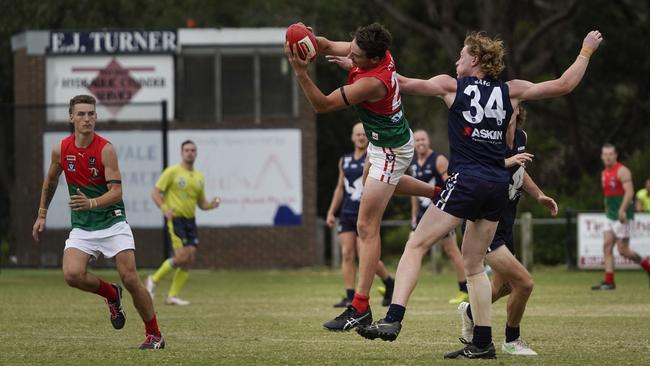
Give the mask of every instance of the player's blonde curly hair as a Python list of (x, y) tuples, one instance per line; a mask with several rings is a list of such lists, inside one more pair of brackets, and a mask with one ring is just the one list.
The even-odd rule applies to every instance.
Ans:
[(467, 51), (471, 56), (475, 56), (479, 58), (479, 63), (481, 71), (487, 75), (496, 79), (505, 68), (504, 58), (505, 52), (503, 41), (497, 37), (493, 38), (488, 37), (483, 31), (478, 32), (474, 31), (468, 33), (463, 44), (467, 46)]

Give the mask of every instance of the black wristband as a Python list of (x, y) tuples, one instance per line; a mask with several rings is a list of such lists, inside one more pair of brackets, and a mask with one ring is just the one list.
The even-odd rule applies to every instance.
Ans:
[(106, 181), (106, 184), (120, 184), (121, 186), (121, 180), (110, 180)]

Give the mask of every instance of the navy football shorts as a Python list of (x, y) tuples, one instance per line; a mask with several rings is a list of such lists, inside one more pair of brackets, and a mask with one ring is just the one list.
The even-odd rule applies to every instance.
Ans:
[(357, 222), (358, 214), (341, 212), (339, 219), (339, 225), (337, 228), (337, 233), (349, 232), (351, 231), (357, 233)]
[(436, 207), (456, 217), (474, 221), (478, 219), (484, 219), (492, 221), (498, 221), (508, 201), (508, 182), (493, 182), (469, 175), (457, 173), (452, 173), (446, 182), (445, 189), (441, 192), (439, 200), (436, 203)]
[(500, 221), (498, 225), (493, 239), (488, 250), (488, 253), (495, 250), (501, 246), (505, 245), (514, 256), (515, 252), (514, 243), (512, 228), (513, 227)]

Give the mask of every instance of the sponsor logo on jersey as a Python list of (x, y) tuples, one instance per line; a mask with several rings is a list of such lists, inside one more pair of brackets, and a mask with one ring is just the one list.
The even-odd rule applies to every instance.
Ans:
[(66, 169), (70, 172), (72, 172), (76, 171), (75, 164), (75, 162), (73, 161), (68, 161), (68, 169)]
[(184, 188), (186, 184), (186, 183), (183, 177), (180, 177), (178, 183), (180, 188)]
[(76, 156), (74, 155), (66, 155), (66, 160), (69, 161), (74, 161), (76, 160)]
[(376, 132), (371, 132), (371, 136), (373, 140), (378, 140), (379, 138), (379, 134)]
[(490, 130), (486, 129), (474, 129), (471, 134), (471, 137), (475, 138), (477, 137), (483, 139), (496, 141), (500, 141), (503, 140), (503, 131)]
[(96, 158), (93, 156), (92, 155), (89, 159), (89, 163), (91, 166), (95, 166), (96, 164)]

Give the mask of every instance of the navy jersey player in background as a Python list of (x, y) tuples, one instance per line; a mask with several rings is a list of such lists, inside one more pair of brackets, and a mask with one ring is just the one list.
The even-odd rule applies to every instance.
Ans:
[[(428, 132), (422, 129), (414, 130), (415, 151), (415, 155), (410, 168), (411, 175), (417, 179), (444, 189), (444, 184), (448, 177), (448, 159), (443, 155), (438, 153), (432, 149)], [(468, 300), (467, 287), (461, 254), (457, 243), (455, 229), (452, 229), (441, 241), (443, 249), (449, 258), (456, 274), (459, 288), (458, 294), (453, 298), (448, 301), (452, 304), (458, 304)], [(433, 198), (426, 197), (411, 197), (411, 223), (412, 229), (411, 236), (428, 207), (439, 198), (439, 195)]]
[[(492, 284), (492, 302), (508, 295), (507, 314), (505, 333), (505, 339), (501, 346), (502, 352), (514, 355), (538, 355), (520, 337), (520, 325), (527, 302), (533, 289), (534, 283), (531, 275), (521, 263), (516, 259), (513, 232), (517, 210), (517, 206), (522, 190), (526, 191), (542, 205), (548, 208), (552, 216), (556, 216), (559, 208), (553, 199), (545, 195), (530, 177), (522, 165), (518, 163), (516, 154), (526, 153), (527, 136), (522, 128), (526, 117), (526, 112), (521, 103), (515, 112), (517, 126), (512, 144), (508, 144), (506, 166), (513, 166), (509, 168), (510, 178), (507, 206), (501, 214), (495, 234), (486, 256), (486, 262), (491, 266), (493, 273), (491, 280)], [(458, 308), (462, 323), (461, 334), (461, 341), (468, 343), (472, 341), (474, 324), (472, 318), (471, 307), (469, 303), (463, 301)]]
[(450, 149), (449, 178), (438, 202), (427, 210), (414, 234), (407, 243), (396, 273), (396, 284), (392, 302), (385, 318), (358, 329), (360, 335), (372, 339), (395, 340), (400, 331), (406, 305), (418, 279), (422, 258), (434, 243), (465, 219), (469, 219), (463, 240), (462, 252), (474, 322), (472, 342), (459, 351), (447, 354), (444, 358), (496, 358), (496, 353), (492, 342), (491, 319), (491, 284), (484, 268), (484, 260), (495, 233), (501, 212), (507, 201), (509, 173), (504, 164), (506, 153), (505, 136), (513, 110), (520, 101), (544, 99), (564, 95), (572, 91), (584, 76), (590, 57), (603, 40), (599, 31), (592, 31), (584, 38), (581, 51), (575, 60), (559, 78), (538, 83), (522, 80), (503, 81), (498, 79), (505, 66), (503, 41), (474, 32), (467, 35), (456, 64), (457, 77), (439, 75), (427, 80), (399, 77), (400, 89), (405, 94), (441, 97), (449, 109), (448, 130)]
[[(346, 295), (340, 302), (335, 304), (334, 307), (346, 307), (351, 305), (354, 296), (356, 271), (357, 235), (357, 221), (361, 197), (363, 189), (363, 182), (364, 164), (367, 156), (366, 151), (368, 143), (362, 123), (358, 123), (353, 126), (351, 139), (354, 145), (354, 152), (342, 156), (339, 162), (339, 174), (337, 183), (326, 218), (326, 223), (331, 229), (335, 224), (335, 214), (340, 209), (340, 216), (339, 225), (337, 229), (339, 242), (341, 246), (341, 270), (346, 291)], [(375, 273), (381, 278), (385, 286), (384, 298), (381, 305), (388, 306), (392, 296), (394, 284), (394, 280), (389, 274), (381, 260), (379, 260)]]

